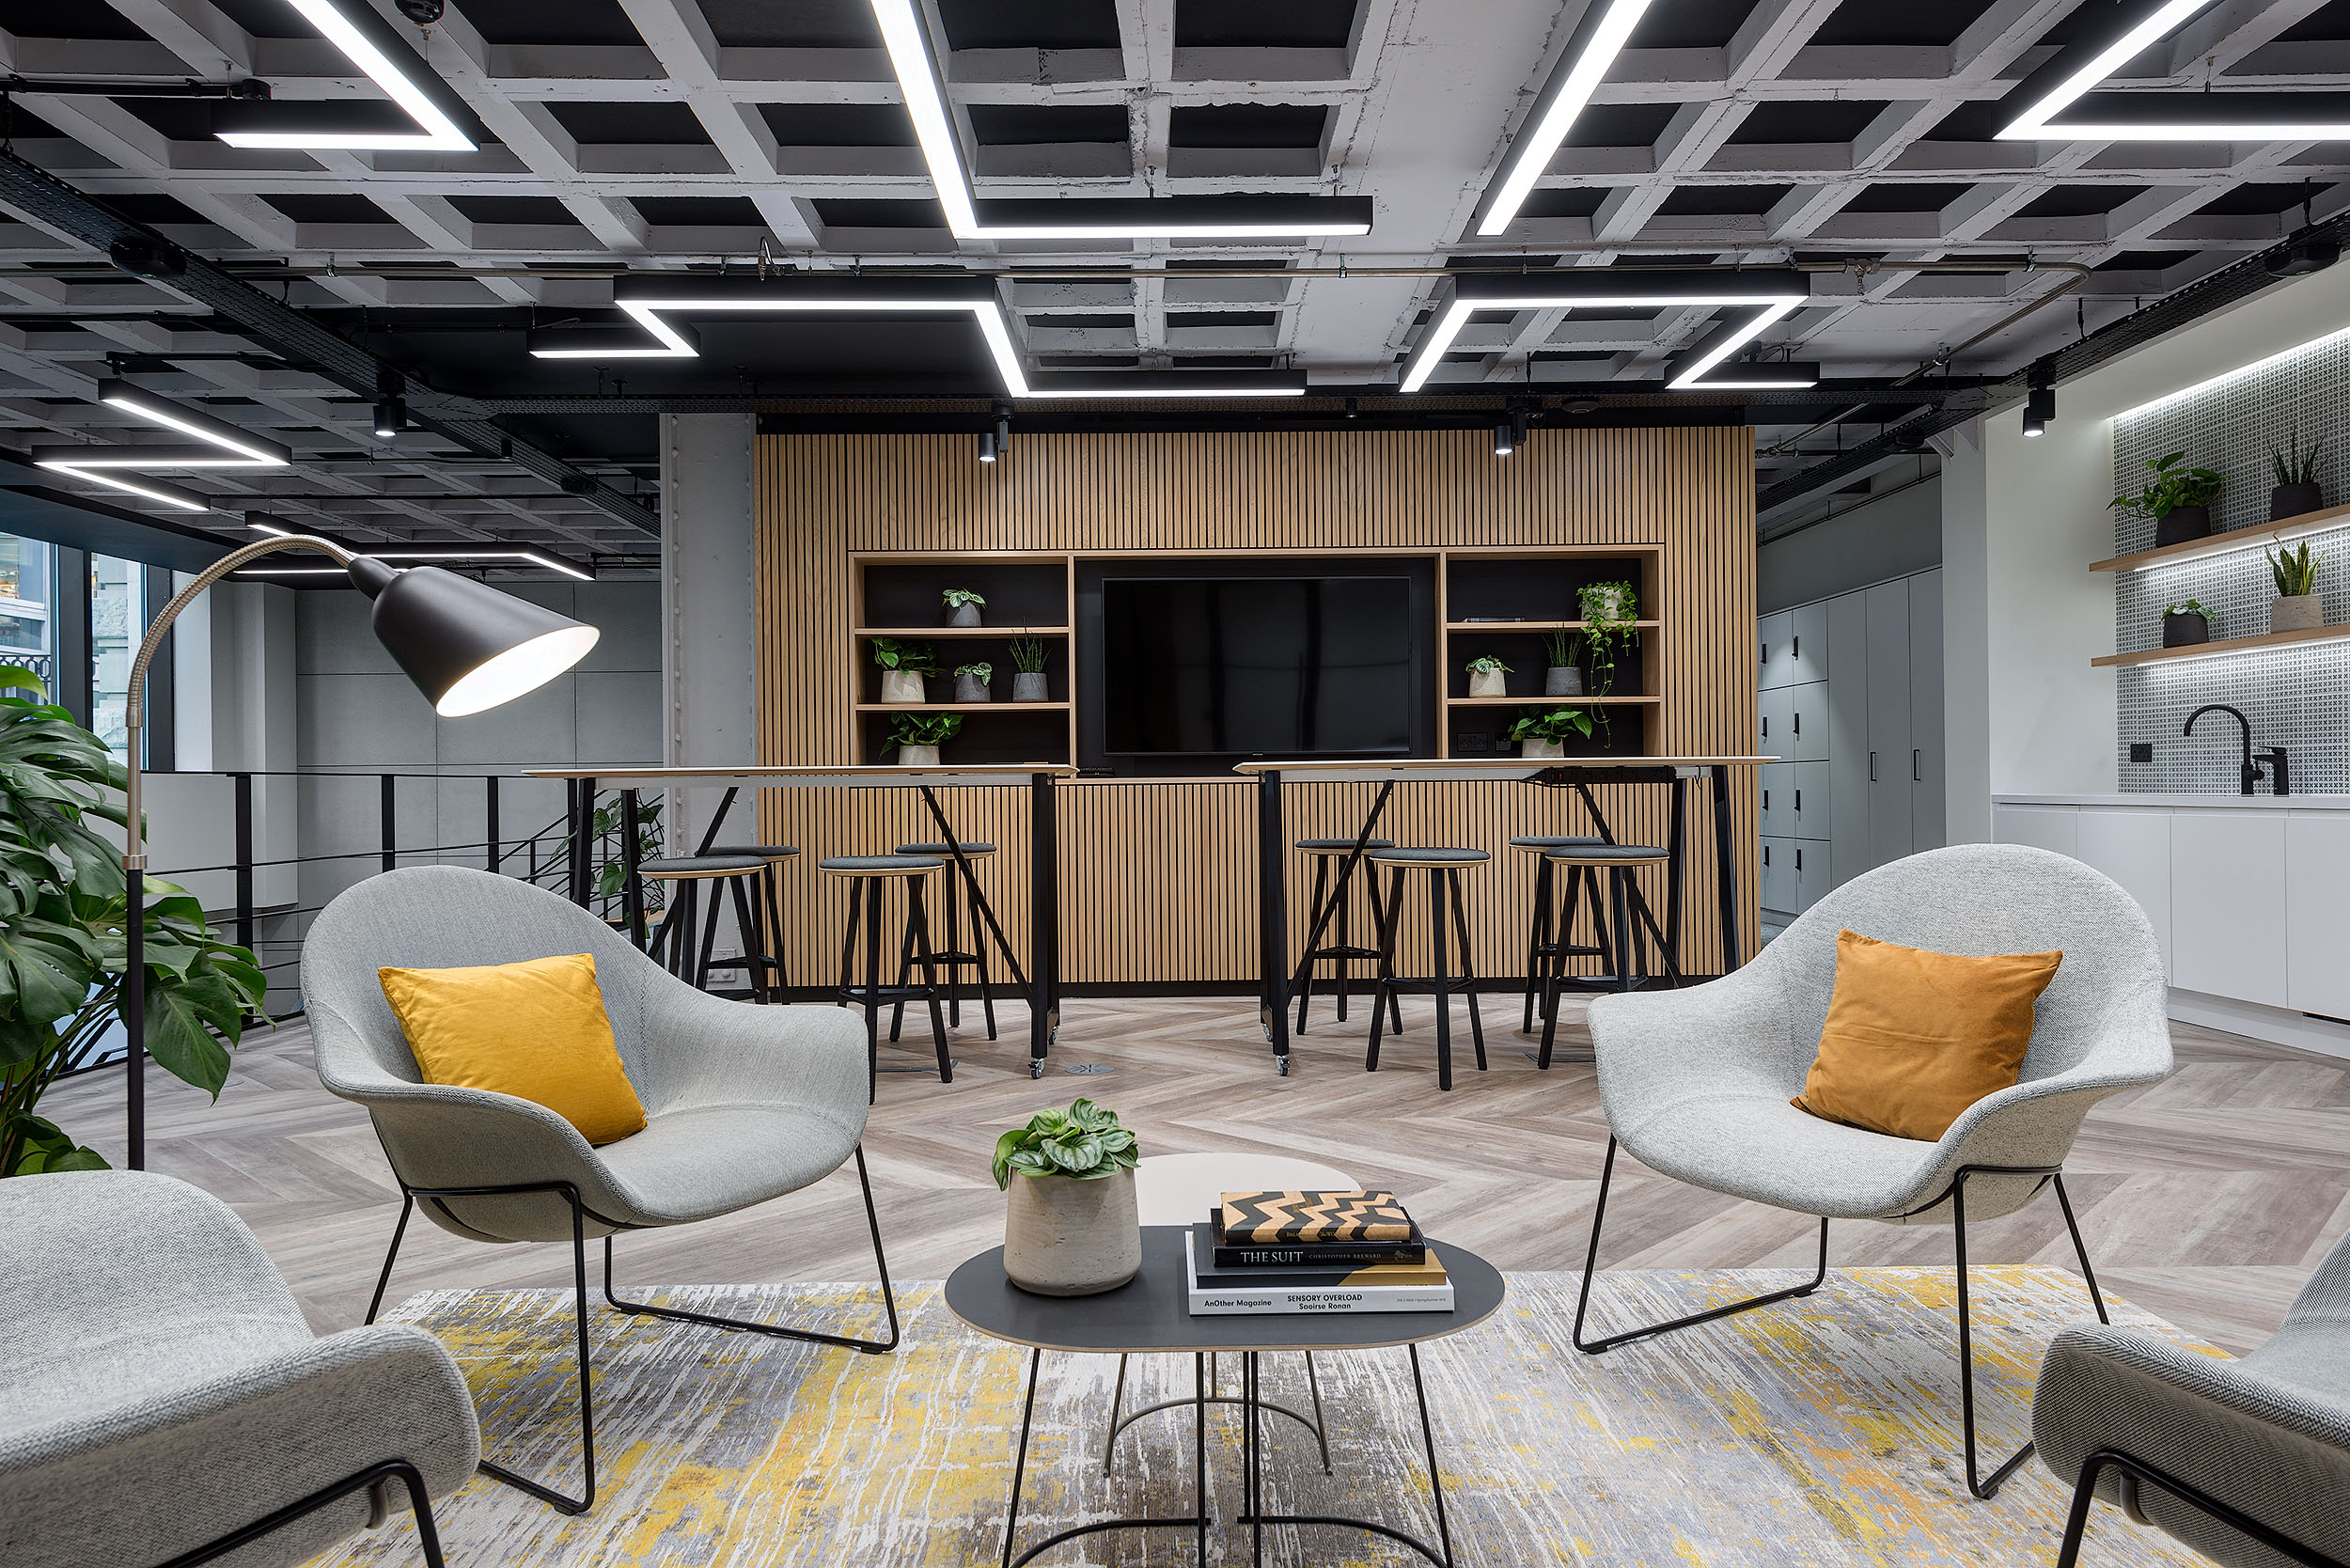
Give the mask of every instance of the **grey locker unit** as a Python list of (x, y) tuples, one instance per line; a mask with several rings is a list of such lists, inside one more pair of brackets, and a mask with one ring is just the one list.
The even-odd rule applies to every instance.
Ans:
[(1856, 870), (1872, 869), (1910, 855), (1914, 832), (1911, 728), (1911, 671), (1908, 585), (1904, 579), (1865, 589), (1867, 637), (1866, 694), (1869, 803), (1865, 860)]
[(1947, 786), (1944, 713), (1943, 611), (1939, 568), (1907, 578), (1910, 659), (1910, 706), (1912, 853), (1941, 847), (1947, 842)]

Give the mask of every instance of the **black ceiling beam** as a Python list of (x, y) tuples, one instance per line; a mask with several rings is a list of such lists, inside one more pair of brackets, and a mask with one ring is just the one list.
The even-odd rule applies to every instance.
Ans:
[[(292, 362), (309, 367), (362, 397), (372, 400), (388, 376), (400, 379), (412, 421), (478, 455), (508, 462), (592, 503), (601, 510), (657, 537), (658, 516), (634, 500), (494, 424), (476, 403), (436, 391), (312, 320), (307, 314), (254, 288), (199, 256), (186, 252), (146, 227), (126, 220), (14, 153), (0, 149), (0, 203), (106, 256), (119, 243), (130, 241), (180, 267), (172, 276), (149, 279), (156, 286), (212, 310)], [(590, 489), (570, 490), (586, 481)]]

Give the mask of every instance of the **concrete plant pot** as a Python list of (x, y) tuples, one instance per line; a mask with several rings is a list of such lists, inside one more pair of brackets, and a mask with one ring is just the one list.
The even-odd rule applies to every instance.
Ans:
[(2272, 490), (2268, 511), (2268, 521), (2277, 522), (2323, 510), (2322, 487), (2312, 483), (2276, 486)]
[(1578, 666), (1551, 666), (1545, 669), (1543, 695), (1550, 697), (1578, 697), (1584, 694), (1582, 672)]
[(991, 694), (988, 682), (977, 676), (958, 674), (955, 678), (955, 692), (954, 700), (959, 703), (978, 703), (991, 701)]
[(948, 616), (947, 623), (949, 627), (975, 627), (982, 624), (980, 610), (977, 604), (965, 604), (954, 607)]
[(1489, 697), (1503, 697), (1507, 695), (1506, 671), (1473, 672), (1469, 675), (1468, 695), (1473, 698)]
[(1013, 682), (1012, 700), (1016, 702), (1042, 702), (1049, 700), (1049, 687), (1046, 674), (1040, 672), (1016, 672)]
[(1138, 1213), (1133, 1170), (1123, 1168), (1104, 1179), (1013, 1174), (1008, 1197), (1004, 1263), (1007, 1278), (1020, 1289), (1042, 1295), (1069, 1297), (1099, 1294), (1121, 1287), (1138, 1273), (1142, 1261)]
[(935, 767), (940, 765), (939, 746), (932, 745), (901, 745), (897, 750), (896, 764), (901, 767)]
[(1564, 742), (1557, 740), (1543, 740), (1529, 737), (1521, 741), (1521, 758), (1526, 759), (1561, 759), (1565, 756)]
[(882, 677), (880, 701), (885, 704), (922, 704), (928, 699), (923, 677), (917, 671), (902, 670), (884, 670)]
[(2311, 593), (2297, 596), (2280, 596), (2271, 599), (2269, 606), (2269, 629), (2272, 634), (2317, 629), (2323, 625), (2321, 595)]

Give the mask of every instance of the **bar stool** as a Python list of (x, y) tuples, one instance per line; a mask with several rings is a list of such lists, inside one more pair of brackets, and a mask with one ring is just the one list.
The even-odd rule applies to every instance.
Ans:
[[(1471, 949), (1460, 888), (1460, 871), (1489, 862), (1487, 851), (1462, 848), (1409, 847), (1370, 851), (1367, 855), (1374, 867), (1392, 871), (1381, 933), (1379, 977), (1366, 1063), (1366, 1072), (1376, 1072), (1383, 1018), (1379, 1006), (1403, 991), (1429, 992), (1434, 1001), (1439, 1089), (1447, 1091), (1452, 1087), (1449, 996), (1457, 992), (1465, 995), (1478, 1070), (1488, 1069), (1475, 993)], [(1433, 976), (1401, 978), (1393, 973), (1394, 953), (1405, 901), (1406, 873), (1417, 869), (1429, 871)], [(1461, 954), (1461, 975), (1449, 975), (1445, 911), (1448, 894)]]
[[(916, 1000), (928, 1003), (941, 1081), (952, 1082), (952, 1066), (932, 964), (923, 893), (928, 877), (944, 865), (933, 856), (890, 855), (824, 857), (819, 863), (820, 873), (851, 879), (850, 902), (843, 939), (836, 1006), (862, 1006), (869, 1038), (869, 1099), (878, 1092), (879, 1011), (883, 1004)], [(906, 915), (899, 985), (882, 985), (882, 908), (890, 882), (902, 880), (906, 888)], [(860, 909), (864, 914), (866, 979), (862, 987), (853, 983)], [(923, 984), (910, 984), (911, 970), (917, 965), (924, 969)]]
[[(1675, 944), (1664, 932), (1640, 886), (1636, 872), (1643, 866), (1666, 867), (1669, 852), (1652, 845), (1598, 844), (1545, 850), (1544, 859), (1592, 879), (1590, 905), (1596, 949), (1586, 949), (1612, 959), (1614, 988), (1624, 993), (1652, 978), (1644, 932), (1654, 939), (1657, 953), (1673, 986), (1684, 984)], [(1543, 1004), (1545, 1021), (1537, 1066), (1545, 1072), (1551, 1064), (1557, 1016), (1557, 991), (1569, 978), (1564, 975), (1564, 957), (1572, 943), (1574, 910), (1571, 900), (1564, 907), (1559, 956), (1553, 958), (1545, 978)], [(1596, 875), (1606, 870), (1609, 895), (1604, 911), (1596, 896)], [(1580, 1054), (1572, 1060), (1588, 1061), (1595, 1058)]]
[[(1571, 924), (1572, 907), (1584, 877), (1592, 875), (1581, 868), (1569, 868), (1564, 898), (1567, 908), (1561, 919), (1551, 862), (1542, 852), (1561, 848), (1575, 848), (1606, 842), (1597, 837), (1528, 835), (1511, 838), (1511, 848), (1536, 855), (1535, 883), (1529, 920), (1522, 1032), (1531, 1032), (1538, 995), (1543, 991), (1543, 976), (1547, 959), (1578, 956), (1602, 956), (1600, 948), (1562, 946), (1554, 933)], [(1596, 877), (1591, 878), (1591, 897), (1596, 900)]]
[[(709, 972), (714, 968), (745, 970), (754, 1001), (763, 1004), (770, 998), (764, 977), (777, 966), (764, 943), (749, 892), (750, 885), (764, 875), (767, 862), (753, 855), (713, 855), (650, 859), (638, 862), (637, 872), (643, 880), (669, 885), (660, 931), (649, 946), (662, 949), (668, 971), (700, 989), (707, 989)], [(730, 895), (745, 949), (738, 958), (723, 958), (713, 955), (717, 922), (724, 899)], [(706, 916), (699, 911), (700, 889), (703, 883), (724, 884), (713, 888)]]
[[(1301, 838), (1294, 847), (1313, 856), (1315, 872), (1308, 930), (1336, 928), (1331, 943), (1308, 949), (1291, 983), (1299, 996), (1295, 1031), (1305, 1033), (1316, 962), (1327, 961), (1336, 963), (1336, 1013), (1340, 1022), (1346, 1021), (1351, 964), (1355, 960), (1379, 961), (1379, 949), (1357, 946), (1350, 942), (1349, 898), (1354, 865), (1364, 862), (1349, 862), (1358, 841), (1353, 838)], [(1383, 906), (1375, 870), (1364, 871), (1375, 936), (1384, 925)], [(1363, 841), (1366, 853), (1393, 847), (1391, 839), (1373, 838)], [(1395, 1030), (1402, 1032), (1400, 1004), (1390, 997)], [(1335, 887), (1329, 886), (1332, 861), (1340, 866)]]
[(714, 855), (756, 856), (765, 862), (765, 873), (761, 879), (763, 903), (754, 900), (754, 914), (763, 922), (759, 945), (772, 961), (770, 997), (779, 1001), (789, 1001), (789, 984), (784, 964), (784, 926), (780, 913), (781, 866), (799, 855), (799, 848), (789, 845), (716, 845), (706, 853)]
[[(949, 1025), (960, 1027), (960, 969), (975, 967), (979, 1000), (985, 1015), (987, 1039), (997, 1039), (986, 954), (986, 920), (993, 920), (993, 911), (969, 863), (995, 855), (998, 847), (986, 841), (964, 841), (952, 846), (943, 841), (900, 844), (894, 852), (900, 855), (936, 857), (953, 866), (952, 874), (963, 883), (962, 911), (967, 916), (971, 950), (960, 950), (958, 901), (950, 890), (942, 900), (946, 946), (932, 954), (932, 968), (947, 970), (946, 999)], [(898, 1040), (903, 1003), (900, 1003), (893, 1013), (890, 1039)]]

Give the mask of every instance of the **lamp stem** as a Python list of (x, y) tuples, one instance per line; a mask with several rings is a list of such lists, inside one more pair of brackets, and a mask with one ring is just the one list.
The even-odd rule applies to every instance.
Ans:
[(148, 860), (143, 842), (141, 775), (143, 711), (147, 672), (172, 623), (192, 602), (231, 572), (255, 558), (286, 549), (313, 549), (348, 567), (354, 553), (317, 536), (284, 535), (241, 546), (209, 566), (175, 595), (150, 623), (132, 666), (126, 691), (125, 820), (126, 936), (124, 995), (127, 1164), (131, 1169), (145, 1169), (145, 1065), (144, 882)]

